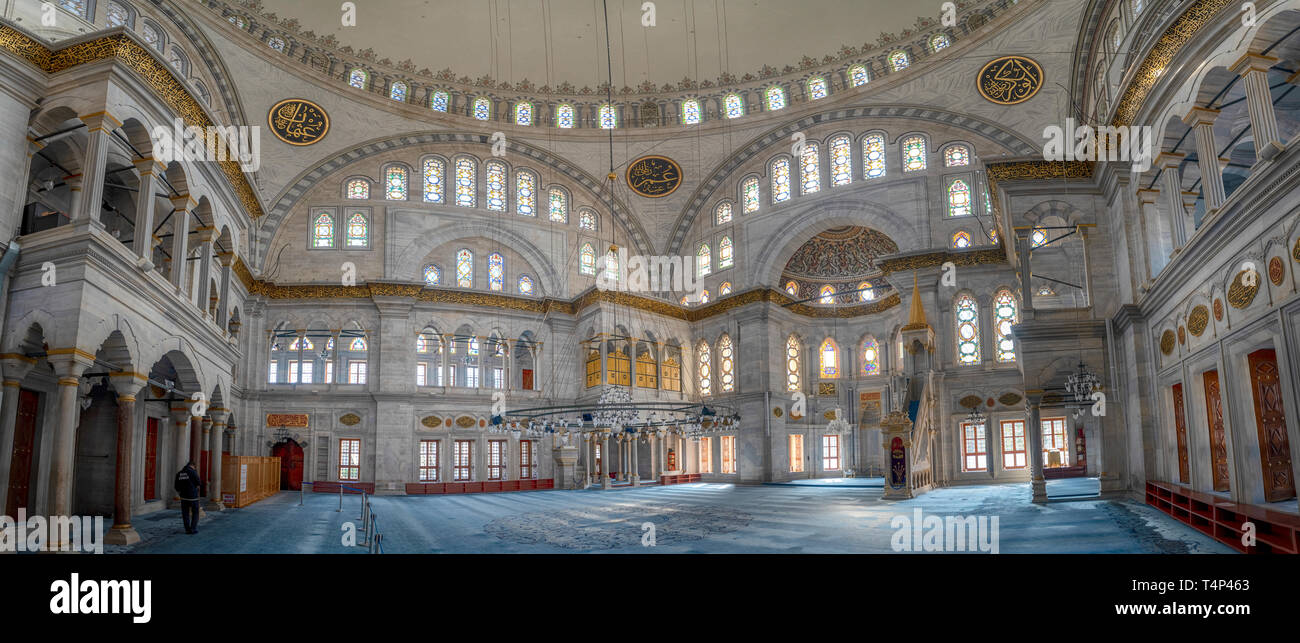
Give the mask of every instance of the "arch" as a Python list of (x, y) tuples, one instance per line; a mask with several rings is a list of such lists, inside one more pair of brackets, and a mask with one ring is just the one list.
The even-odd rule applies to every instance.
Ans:
[(903, 253), (929, 246), (921, 238), (927, 236), (916, 228), (917, 223), (888, 209), (882, 205), (856, 197), (847, 195), (810, 204), (794, 204), (789, 215), (777, 229), (767, 236), (757, 252), (746, 259), (747, 272), (755, 275), (759, 284), (777, 284), (790, 257), (810, 238), (827, 229), (846, 226), (865, 226), (878, 230), (896, 242), (901, 241), (899, 252)]
[[(509, 248), (525, 260), (531, 269), (535, 279), (539, 279), (542, 292), (561, 294), (559, 286), (562, 282), (559, 274), (541, 250), (523, 233), (497, 224), (491, 221), (463, 220), (453, 228), (443, 227), (418, 235), (397, 250), (393, 265), (412, 271), (397, 277), (411, 281), (418, 281), (421, 276), (415, 273), (425, 265), (421, 261), (430, 250), (455, 241), (477, 237), (487, 238), (499, 247)], [(455, 274), (443, 273), (443, 284), (451, 284)]]

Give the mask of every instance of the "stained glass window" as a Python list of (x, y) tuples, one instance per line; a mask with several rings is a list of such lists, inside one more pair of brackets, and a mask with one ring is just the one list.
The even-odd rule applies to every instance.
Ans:
[(601, 129), (614, 129), (617, 125), (617, 119), (615, 110), (612, 105), (606, 104), (601, 106), (598, 113), (599, 122)]
[(987, 235), (991, 243), (996, 244), (998, 243), (998, 233), (996, 228), (990, 227), (987, 232)]
[(518, 280), (518, 289), (519, 293), (528, 296), (532, 296), (534, 293), (534, 287), (533, 280), (527, 275), (521, 275)]
[(723, 282), (719, 287), (719, 295), (724, 296), (732, 294), (733, 290), (733, 286), (731, 282)]
[(875, 299), (875, 295), (872, 283), (864, 281), (858, 285), (859, 296), (862, 301), (871, 301)]
[(768, 88), (765, 93), (767, 110), (772, 111), (779, 110), (785, 107), (786, 102), (784, 89), (777, 84)]
[(367, 351), (367, 342), (362, 337), (357, 337), (352, 340), (349, 347), (349, 351), (358, 352)]
[(1030, 238), (1032, 247), (1036, 248), (1045, 245), (1047, 242), (1047, 230), (1042, 227), (1036, 227), (1031, 232)]
[(711, 298), (709, 291), (710, 290), (704, 289), (700, 295), (699, 300), (699, 304), (708, 304)]
[(163, 42), (159, 31), (152, 25), (146, 22), (143, 27), (142, 32), (142, 36), (145, 42), (156, 49), (161, 50)]
[(106, 19), (109, 27), (115, 27), (127, 25), (130, 21), (130, 15), (128, 10), (120, 4), (115, 2), (109, 2), (107, 6)]
[(909, 55), (904, 51), (899, 50), (892, 52), (889, 56), (889, 60), (892, 70), (896, 72), (904, 70), (909, 66), (910, 62)]
[(439, 267), (433, 264), (430, 264), (423, 269), (423, 279), (427, 285), (435, 286), (440, 284), (441, 276), (441, 272)]
[(697, 251), (696, 262), (697, 277), (703, 277), (711, 274), (712, 269), (711, 254), (711, 250), (709, 244), (705, 243), (700, 246)]
[(351, 247), (366, 247), (369, 245), (368, 224), (366, 216), (362, 213), (358, 212), (354, 212), (350, 217), (348, 221), (346, 246)]
[(594, 249), (590, 243), (586, 243), (581, 247), (579, 255), (579, 261), (580, 273), (586, 275), (595, 275), (596, 271), (596, 264)]
[(962, 249), (967, 248), (972, 244), (971, 235), (965, 231), (959, 231), (953, 235), (951, 242), (951, 248)]
[(519, 171), (516, 175), (516, 204), (517, 214), (524, 216), (536, 216), (536, 194), (537, 176), (530, 171)]
[(470, 337), (468, 341), (467, 350), (467, 355), (471, 355), (476, 356), (479, 354), (479, 339), (476, 337)]
[(790, 335), (787, 341), (786, 350), (787, 390), (793, 392), (800, 390), (801, 354), (801, 348), (796, 335)]
[(792, 297), (798, 297), (799, 290), (797, 282), (792, 280), (787, 282), (785, 286), (785, 292)]
[(284, 51), (286, 47), (286, 42), (281, 37), (275, 36), (277, 37), (271, 37), (268, 41), (268, 46), (273, 49), (280, 52)]
[(742, 186), (743, 208), (743, 213), (751, 213), (757, 211), (760, 206), (760, 189), (758, 177), (750, 177), (743, 182)]
[(957, 361), (964, 365), (973, 365), (979, 363), (978, 311), (978, 305), (974, 298), (967, 294), (963, 294), (956, 302)]
[(998, 292), (995, 296), (993, 304), (996, 335), (996, 361), (1001, 362), (1014, 362), (1016, 358), (1015, 342), (1010, 328), (1017, 322), (1017, 305), (1013, 294), (1005, 289)]
[(488, 259), (488, 267), (489, 289), (495, 291), (502, 291), (504, 280), (504, 263), (502, 255), (498, 253), (492, 253)]
[(606, 253), (605, 274), (607, 280), (617, 282), (620, 270), (618, 257), (615, 250), (612, 248)]
[(861, 368), (861, 375), (874, 375), (880, 373), (880, 352), (878, 343), (873, 336), (869, 336), (862, 341), (861, 358), (862, 365)]
[(833, 339), (827, 338), (822, 343), (819, 350), (819, 369), (821, 378), (837, 378), (839, 373), (838, 362), (838, 349)]
[(572, 128), (574, 124), (574, 108), (568, 104), (562, 104), (557, 107), (556, 114), (556, 126), (560, 128)]
[(317, 248), (333, 248), (335, 231), (333, 216), (326, 212), (320, 212), (315, 218), (313, 225), (312, 239), (313, 237), (312, 247)]
[(701, 122), (701, 111), (699, 102), (695, 99), (688, 99), (682, 102), (682, 121), (684, 125), (697, 124)]
[(926, 169), (926, 147), (924, 138), (920, 136), (913, 136), (903, 140), (902, 145), (904, 172), (918, 171)]
[(819, 291), (819, 298), (818, 303), (823, 304), (831, 304), (835, 303), (835, 295), (836, 291), (834, 287), (830, 285), (824, 285)]
[(884, 177), (886, 173), (885, 137), (880, 134), (873, 134), (864, 138), (862, 143), (864, 164), (864, 175), (867, 179)]
[(855, 87), (867, 84), (869, 80), (869, 76), (867, 68), (863, 65), (854, 65), (849, 70), (850, 83)]
[(549, 190), (548, 203), (549, 218), (552, 222), (563, 223), (567, 223), (568, 219), (568, 208), (566, 195), (563, 190), (554, 187)]
[(1036, 294), (1040, 296), (1051, 296), (1055, 295), (1055, 294), (1051, 287), (1044, 285), (1038, 289)]
[(808, 80), (807, 85), (807, 89), (810, 99), (815, 100), (825, 98), (828, 94), (828, 85), (826, 79), (820, 76), (816, 76)]
[(406, 168), (399, 166), (390, 166), (385, 173), (386, 197), (389, 200), (406, 200), (408, 192), (408, 174)]
[(698, 362), (697, 371), (700, 391), (700, 395), (705, 396), (711, 395), (712, 391), (712, 374), (711, 351), (707, 342), (701, 340), (697, 346), (697, 358)]
[(732, 239), (728, 236), (723, 236), (719, 243), (719, 252), (718, 250), (719, 260), (718, 265), (720, 270), (732, 267), (734, 260), (734, 249)]
[(408, 90), (407, 86), (405, 82), (398, 81), (393, 83), (390, 88), (390, 99), (398, 101), (405, 101), (407, 96)]
[(579, 225), (580, 229), (592, 231), (597, 230), (597, 218), (595, 213), (590, 210), (583, 210), (580, 212)]
[(772, 199), (773, 203), (778, 203), (783, 202), (789, 199), (791, 195), (790, 180), (790, 163), (788, 159), (784, 158), (780, 158), (773, 162), (772, 167)]
[[(61, 4), (65, 8), (79, 13), (85, 16), (85, 0), (61, 0)], [(228, 21), (242, 30), (247, 26), (247, 22), (244, 17), (232, 14), (227, 17)], [(73, 9), (73, 7), (81, 7), (78, 9)]]
[(965, 216), (972, 214), (970, 194), (970, 189), (966, 182), (960, 179), (955, 179), (949, 183), (947, 198), (948, 204), (948, 216), (952, 217)]
[(170, 55), (170, 64), (183, 75), (187, 75), (188, 69), (188, 63), (187, 58), (183, 52), (175, 45), (173, 44)]
[(456, 273), (457, 271), (457, 286), (464, 288), (471, 288), (473, 283), (473, 257), (472, 252), (467, 249), (461, 249), (457, 254)]
[(739, 95), (734, 93), (727, 95), (724, 99), (724, 112), (728, 118), (736, 118), (744, 115), (744, 106), (743, 101)]
[(445, 179), (445, 163), (441, 159), (433, 158), (424, 159), (422, 168), (424, 180), (423, 201), (431, 203), (445, 203), (444, 193)]
[(491, 115), (491, 101), (486, 97), (479, 97), (475, 99), (473, 106), (473, 117), (478, 120), (483, 121), (489, 120)]
[(732, 205), (728, 202), (723, 202), (718, 205), (715, 210), (715, 225), (723, 225), (732, 221)]
[(369, 181), (362, 179), (352, 179), (347, 186), (347, 198), (351, 199), (364, 200), (369, 198)]
[[(59, 5), (60, 7), (83, 17), (87, 17), (87, 0), (60, 0)], [(239, 17), (232, 15), (229, 18), (232, 23)]]
[(430, 95), (430, 108), (436, 111), (445, 112), (448, 110), (449, 98), (448, 92), (442, 91), (437, 91)]
[(463, 157), (456, 160), (455, 167), (455, 173), (456, 205), (464, 207), (476, 207), (476, 161), (471, 158)]
[(429, 350), (429, 342), (423, 333), (417, 334), (416, 343), (416, 351), (419, 353), (427, 353)]
[(946, 34), (940, 33), (931, 38), (930, 43), (933, 51), (937, 52), (947, 48), (950, 44), (950, 40)]
[(816, 143), (810, 143), (805, 144), (799, 160), (801, 181), (801, 194), (809, 194), (817, 192), (820, 188), (819, 147)]
[(851, 142), (848, 136), (837, 136), (829, 141), (829, 152), (830, 156), (832, 184), (838, 186), (850, 184), (852, 179)]
[(349, 79), (349, 83), (353, 88), (364, 89), (366, 88), (368, 76), (367, 72), (361, 69), (353, 69), (350, 74)]
[(970, 157), (969, 149), (965, 146), (961, 145), (952, 145), (945, 149), (944, 157), (945, 167), (965, 166), (969, 165)]
[(507, 172), (505, 164), (498, 161), (488, 161), (485, 165), (485, 204), (487, 209), (494, 211), (506, 211), (506, 194)]
[(734, 347), (729, 335), (725, 334), (720, 339), (718, 345), (718, 352), (719, 362), (718, 366), (720, 390), (725, 393), (735, 391), (734, 362)]
[(533, 107), (531, 102), (521, 101), (515, 105), (515, 121), (517, 125), (526, 126), (531, 126), (533, 121)]

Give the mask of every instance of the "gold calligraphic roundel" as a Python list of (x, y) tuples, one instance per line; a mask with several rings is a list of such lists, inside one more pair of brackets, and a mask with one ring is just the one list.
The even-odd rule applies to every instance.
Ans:
[(1209, 320), (1209, 310), (1203, 305), (1197, 305), (1191, 312), (1188, 318), (1187, 328), (1193, 335), (1198, 337), (1202, 335), (1208, 326)]
[(1027, 57), (1011, 55), (989, 61), (978, 74), (976, 81), (979, 92), (986, 100), (1003, 105), (1013, 105), (1029, 100), (1040, 90), (1044, 83), (1044, 71), (1037, 62)]
[(1177, 340), (1174, 331), (1170, 330), (1166, 330), (1161, 334), (1160, 347), (1161, 352), (1165, 355), (1170, 355), (1173, 351), (1176, 345)]
[(652, 155), (640, 158), (630, 164), (626, 173), (627, 184), (636, 193), (642, 196), (652, 198), (660, 198), (670, 195), (681, 185), (683, 176), (681, 167), (674, 161), (666, 157)]
[(1280, 257), (1275, 256), (1270, 259), (1268, 266), (1268, 270), (1270, 281), (1276, 286), (1281, 286), (1285, 278), (1285, 274), (1283, 262)]
[(328, 116), (323, 108), (309, 101), (301, 99), (286, 99), (273, 106), (268, 114), (268, 125), (277, 138), (290, 145), (305, 146), (318, 142), (325, 137), (329, 130), (330, 124)]
[(1227, 298), (1230, 305), (1238, 309), (1245, 309), (1251, 304), (1259, 289), (1259, 275), (1257, 271), (1251, 270), (1240, 272), (1235, 276), (1228, 289)]

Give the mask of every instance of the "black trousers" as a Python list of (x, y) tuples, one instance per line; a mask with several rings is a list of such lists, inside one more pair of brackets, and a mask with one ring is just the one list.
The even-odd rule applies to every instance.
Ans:
[(182, 517), (185, 529), (187, 533), (197, 531), (198, 521), (199, 523), (200, 500), (181, 500)]

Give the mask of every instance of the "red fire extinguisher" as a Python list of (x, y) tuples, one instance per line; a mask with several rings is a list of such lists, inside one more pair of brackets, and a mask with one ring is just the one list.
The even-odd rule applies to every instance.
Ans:
[(1081, 426), (1077, 428), (1076, 442), (1077, 466), (1086, 467), (1086, 439), (1084, 435), (1084, 430)]

